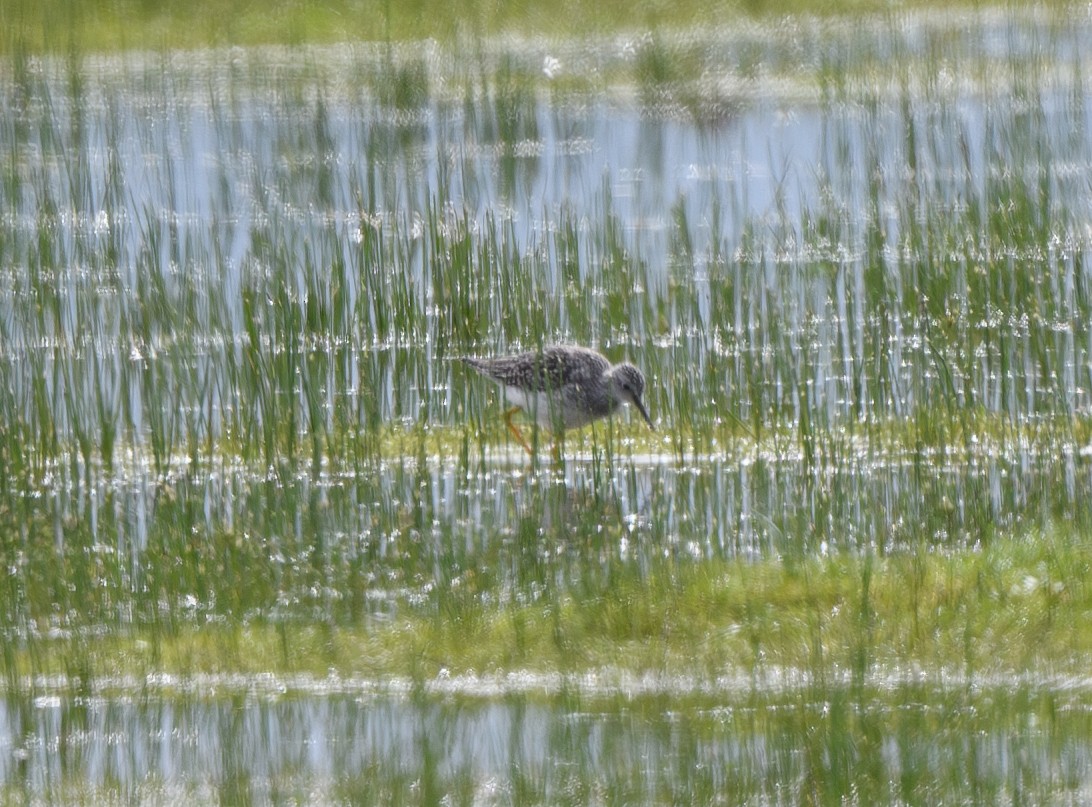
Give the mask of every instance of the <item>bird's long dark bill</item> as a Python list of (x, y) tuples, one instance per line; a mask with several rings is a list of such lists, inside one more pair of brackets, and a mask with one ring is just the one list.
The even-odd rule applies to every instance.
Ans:
[(639, 411), (652, 430), (655, 431), (655, 427), (643, 403), (640, 398), (634, 397), (633, 402), (636, 407)]

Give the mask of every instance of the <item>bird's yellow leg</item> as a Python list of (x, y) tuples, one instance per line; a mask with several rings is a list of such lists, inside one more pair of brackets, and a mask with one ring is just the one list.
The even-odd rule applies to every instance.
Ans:
[(528, 443), (517, 426), (513, 423), (512, 418), (515, 414), (520, 411), (520, 407), (512, 407), (504, 412), (504, 418), (505, 423), (512, 434), (529, 455), (533, 456), (534, 453), (532, 448)]

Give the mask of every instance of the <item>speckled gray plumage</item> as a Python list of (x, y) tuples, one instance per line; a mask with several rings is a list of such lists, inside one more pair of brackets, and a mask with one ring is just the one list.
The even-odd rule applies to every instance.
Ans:
[(502, 386), (509, 401), (536, 419), (541, 425), (557, 429), (576, 428), (614, 413), (622, 403), (634, 404), (650, 426), (654, 428), (643, 404), (644, 377), (636, 367), (625, 363), (613, 365), (602, 355), (590, 349), (574, 346), (551, 346), (539, 351), (530, 351), (516, 355), (490, 358), (463, 357), (464, 361), (480, 373)]

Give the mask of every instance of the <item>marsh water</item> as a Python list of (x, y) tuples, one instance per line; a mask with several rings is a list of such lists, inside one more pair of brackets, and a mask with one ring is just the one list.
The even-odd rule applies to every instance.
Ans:
[(839, 802), (848, 792), (859, 803), (932, 803), (943, 800), (979, 803), (1082, 801), (1088, 796), (1088, 681), (1005, 681), (967, 688), (966, 681), (922, 681), (911, 675), (866, 694), (851, 695), (838, 686), (783, 681), (760, 687), (740, 681), (693, 692), (684, 682), (610, 681), (565, 684), (539, 680), (447, 681), (417, 693), (345, 680), (299, 681), (198, 682), (197, 691), (164, 697), (153, 689), (131, 697), (5, 699), (0, 706), (0, 736), (10, 748), (3, 767), (10, 792), (17, 781), (33, 801), (64, 801), (89, 788), (103, 800), (172, 803), (196, 801), (310, 803), (752, 803)]
[[(610, 37), (580, 43), (480, 42), (465, 51), (427, 44), (10, 59), (0, 75), (4, 114), (0, 139), (0, 514), (8, 582), (0, 594), (7, 678), (0, 704), (0, 779), (5, 795), (30, 801), (457, 803), (1067, 803), (1086, 799), (1091, 781), (1090, 682), (1040, 671), (992, 678), (969, 670), (875, 670), (863, 680), (725, 659), (722, 669), (630, 679), (621, 670), (574, 678), (507, 672), (374, 680), (365, 669), (312, 678), (270, 676), (89, 677), (75, 660), (60, 678), (19, 667), (13, 654), (53, 641), (86, 643), (138, 630), (263, 622), (295, 629), (386, 624), (406, 613), (440, 613), (473, 572), (480, 597), (503, 603), (573, 598), (591, 603), (618, 583), (665, 567), (850, 553), (974, 552), (1001, 534), (1088, 522), (1092, 476), (1086, 417), (1092, 380), (1092, 302), (1086, 249), (1092, 228), (1092, 151), (1086, 75), (1092, 22), (1031, 14), (982, 13)], [(552, 340), (586, 343), (645, 368), (656, 434), (623, 417), (568, 440), (561, 465), (532, 462), (496, 428), (497, 396), (452, 360), (461, 354), (530, 348)]]

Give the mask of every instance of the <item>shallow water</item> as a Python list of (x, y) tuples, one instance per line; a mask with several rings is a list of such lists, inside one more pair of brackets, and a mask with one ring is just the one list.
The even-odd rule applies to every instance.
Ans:
[(0, 772), (7, 794), (39, 801), (77, 792), (117, 801), (137, 792), (144, 803), (237, 801), (330, 803), (384, 801), (476, 804), (537, 803), (659, 803), (824, 802), (850, 793), (854, 803), (958, 801), (1064, 803), (1087, 798), (1090, 765), (1088, 681), (1010, 681), (972, 686), (956, 677), (943, 681), (909, 675), (868, 691), (802, 679), (726, 682), (694, 692), (684, 681), (441, 680), (425, 691), (395, 682), (381, 685), (349, 680), (203, 680), (187, 688), (184, 681), (156, 681), (81, 698), (48, 694), (0, 700), (0, 744), (9, 749)]
[[(1086, 424), (1092, 378), (1089, 228), (1088, 19), (983, 13), (940, 22), (911, 18), (856, 25), (806, 23), (582, 44), (497, 43), (469, 57), (428, 44), (391, 53), (362, 47), (116, 57), (5, 65), (0, 143), (0, 545), (10, 584), (0, 590), (0, 628), (11, 649), (208, 624), (374, 625), (407, 613), (437, 615), (471, 570), (484, 602), (523, 603), (545, 596), (590, 602), (659, 566), (865, 553), (977, 551), (996, 537), (1089, 522), (1092, 482)], [(732, 685), (523, 680), (291, 681), (195, 677), (178, 683), (86, 681), (74, 651), (68, 675), (56, 685), (22, 673), (9, 655), (0, 716), (0, 779), (13, 799), (76, 800), (531, 803), (1064, 802), (1088, 797), (1088, 684), (1032, 674), (1004, 679), (877, 670), (858, 680), (814, 680), (807, 671), (748, 674)], [(622, 419), (571, 438), (559, 467), (530, 462), (495, 425), (500, 402), (450, 356), (536, 345), (541, 340), (591, 343), (645, 368), (656, 435)], [(543, 76), (547, 57), (559, 60), (562, 74)]]
[[(542, 75), (543, 46), (484, 60), (478, 77), (454, 56), (426, 48), (391, 56), (364, 48), (88, 60), (81, 73), (65, 62), (21, 65), (2, 84), (11, 115), (0, 143), (8, 175), (0, 300), (8, 410), (22, 414), (32, 444), (96, 437), (105, 422), (122, 438), (185, 453), (190, 432), (266, 446), (266, 429), (284, 429), (287, 440), (362, 422), (460, 424), (481, 396), (446, 360), (453, 355), (572, 339), (630, 357), (651, 375), (650, 403), (669, 428), (729, 421), (839, 425), (865, 418), (906, 417), (941, 405), (978, 406), (1015, 418), (1086, 410), (1091, 376), (1085, 210), (1089, 205), (1088, 93), (1082, 79), (1086, 22), (1066, 31), (1038, 18), (982, 15), (957, 20), (979, 34), (953, 42), (945, 25), (926, 22), (778, 32), (609, 43), (594, 74), (609, 85), (559, 89)], [(705, 70), (652, 84), (641, 67), (659, 48), (669, 57), (700, 52)], [(732, 89), (730, 114), (704, 119), (724, 85)], [(416, 90), (402, 100), (383, 95), (396, 76)], [(746, 70), (731, 58), (743, 46), (756, 62)], [(113, 459), (115, 443), (95, 448)]]
[[(162, 479), (150, 473), (66, 488), (49, 484), (28, 504), (30, 539), (53, 542), (56, 551), (21, 552), (16, 566), (32, 580), (50, 581), (71, 562), (97, 578), (104, 562), (111, 570), (99, 584), (111, 592), (99, 617), (113, 622), (117, 596), (155, 623), (165, 596), (190, 618), (253, 616), (353, 621), (366, 614), (386, 618), (401, 605), (432, 603), (468, 569), (488, 573), (505, 596), (521, 597), (537, 584), (547, 585), (555, 595), (596, 596), (621, 568), (640, 572), (665, 559), (686, 566), (716, 560), (806, 557), (822, 553), (976, 549), (999, 535), (1045, 529), (1061, 519), (1081, 523), (1089, 517), (1090, 470), (1087, 461), (1069, 445), (1061, 458), (1026, 449), (1009, 453), (983, 445), (978, 451), (884, 455), (861, 445), (824, 446), (825, 462), (809, 467), (802, 450), (792, 446), (782, 456), (750, 449), (677, 461), (669, 455), (570, 455), (561, 467), (530, 468), (522, 450), (486, 454), (485, 464), (448, 459), (402, 460), (338, 474), (278, 473), (258, 476), (249, 468), (224, 468), (196, 473), (187, 466)], [(23, 616), (54, 614), (62, 625), (79, 624), (103, 607), (101, 590), (74, 590), (65, 596), (75, 610), (70, 616), (49, 604), (56, 593), (53, 583), (22, 597), (17, 613)], [(165, 564), (176, 555), (201, 568), (200, 576)]]

